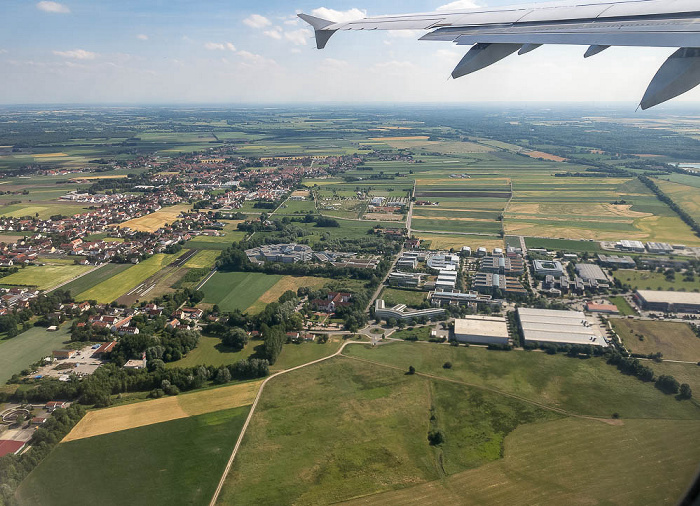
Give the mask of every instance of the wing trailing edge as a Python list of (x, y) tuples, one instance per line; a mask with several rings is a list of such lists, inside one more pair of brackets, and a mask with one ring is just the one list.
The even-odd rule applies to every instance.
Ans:
[(371, 30), (425, 30), (429, 32), (419, 39), (425, 41), (446, 41), (471, 48), (453, 71), (451, 76), (456, 79), (485, 68), (517, 52), (522, 56), (545, 44), (588, 45), (584, 58), (591, 57), (613, 46), (631, 46), (679, 48), (661, 67), (649, 86), (640, 105), (643, 110), (658, 105), (689, 91), (700, 84), (700, 0), (624, 0), (592, 3), (588, 0), (577, 0), (572, 4), (543, 4), (496, 8), (483, 8), (454, 12), (372, 17), (350, 22), (339, 23), (304, 14), (298, 16), (314, 28), (317, 48), (324, 49), (330, 38), (338, 31)]

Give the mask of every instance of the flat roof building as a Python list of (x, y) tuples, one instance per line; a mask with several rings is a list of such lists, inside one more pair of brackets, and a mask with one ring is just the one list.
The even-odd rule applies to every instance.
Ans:
[(544, 277), (548, 275), (551, 275), (555, 277), (560, 277), (564, 275), (564, 270), (563, 266), (560, 261), (540, 260), (534, 260), (533, 264), (536, 276), (540, 277)]
[(422, 318), (429, 318), (443, 316), (446, 310), (439, 308), (433, 308), (418, 310), (410, 309), (404, 304), (397, 305), (392, 308), (386, 308), (385, 301), (381, 299), (377, 299), (375, 302), (375, 318), (380, 319), (388, 320), (392, 318), (398, 320), (416, 320)]
[(600, 283), (607, 283), (608, 279), (606, 275), (598, 265), (585, 263), (578, 263), (575, 268), (578, 275), (584, 280), (594, 280)]
[(645, 290), (639, 290), (634, 294), (634, 298), (641, 307), (648, 310), (665, 312), (694, 313), (700, 313), (700, 293), (694, 292), (661, 291)]
[(505, 317), (479, 316), (469, 316), (462, 319), (455, 320), (455, 328), (454, 332), (455, 340), (459, 342), (463, 342), (481, 344), (502, 344), (506, 345), (510, 343), (510, 338)]
[(504, 303), (502, 300), (493, 299), (491, 295), (486, 295), (475, 292), (469, 292), (465, 293), (454, 290), (450, 291), (446, 290), (437, 290), (429, 293), (428, 299), (433, 306), (442, 306), (446, 304), (451, 305), (470, 305), (477, 306), (481, 304), (501, 308)]
[(632, 257), (628, 256), (622, 256), (610, 255), (598, 254), (598, 258), (602, 265), (612, 267), (632, 269), (636, 269), (636, 263)]
[(529, 344), (558, 344), (563, 345), (568, 344), (602, 346), (606, 347), (607, 343), (603, 337), (601, 330), (587, 319), (583, 312), (519, 308), (517, 311), (525, 342)]
[(519, 276), (523, 274), (524, 270), (524, 265), (522, 259), (518, 257), (501, 257), (493, 256), (484, 258), (481, 262), (480, 271), (511, 276)]

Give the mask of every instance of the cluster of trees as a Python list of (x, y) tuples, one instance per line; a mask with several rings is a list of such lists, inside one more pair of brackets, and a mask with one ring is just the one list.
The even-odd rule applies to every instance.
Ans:
[(129, 359), (139, 359), (145, 351), (147, 361), (151, 363), (159, 361), (170, 362), (179, 360), (196, 347), (198, 343), (200, 335), (198, 331), (190, 330), (181, 330), (165, 329), (158, 335), (153, 335), (142, 333), (122, 336), (114, 348), (110, 357), (111, 361), (121, 366)]
[(645, 382), (650, 382), (654, 380), (654, 373), (652, 369), (644, 365), (637, 359), (633, 357), (624, 357), (620, 354), (614, 351), (608, 358), (607, 363), (611, 365), (615, 365), (623, 374), (632, 375)]
[(643, 175), (641, 175), (637, 178), (648, 187), (657, 197), (660, 200), (669, 206), (696, 234), (700, 236), (700, 224), (691, 216), (662, 191), (652, 179)]
[(287, 342), (286, 330), (284, 325), (281, 324), (270, 327), (263, 325), (260, 332), (263, 338), (264, 346), (264, 354), (269, 364), (274, 365), (282, 350), (283, 345)]
[(50, 294), (42, 294), (30, 302), (29, 308), (19, 311), (16, 310), (9, 314), (0, 316), (0, 332), (6, 333), (8, 338), (16, 337), (21, 332), (28, 330), (31, 326), (29, 320), (36, 315), (40, 316), (35, 325), (47, 327), (58, 322), (47, 317), (48, 314), (55, 312), (62, 303), (68, 303), (73, 301), (69, 292), (61, 290), (57, 290)]
[(35, 431), (30, 442), (30, 449), (20, 455), (10, 454), (0, 458), (0, 505), (9, 505), (16, 504), (14, 493), (21, 482), (51, 451), (70, 431), (85, 414), (85, 407), (74, 405), (66, 409), (57, 409), (47, 421)]

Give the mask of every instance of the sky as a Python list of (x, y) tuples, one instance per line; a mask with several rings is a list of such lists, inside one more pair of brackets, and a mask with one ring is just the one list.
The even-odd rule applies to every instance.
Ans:
[[(316, 50), (312, 30), (295, 15), (304, 12), (339, 21), (377, 15), (435, 11), (440, 9), (511, 5), (519, 0), (320, 0), (256, 0), (64, 0), (59, 1), (0, 0), (0, 104), (174, 104), (435, 102), (440, 103), (483, 102), (624, 102), (635, 108), (656, 71), (674, 50), (654, 48), (612, 48), (595, 57), (583, 60), (584, 46), (545, 46), (524, 56), (515, 55), (480, 72), (454, 81), (448, 75), (468, 49), (445, 42), (421, 42), (416, 39), (425, 32), (344, 32), (335, 34), (324, 51)], [(694, 90), (679, 100), (700, 101), (700, 91)]]

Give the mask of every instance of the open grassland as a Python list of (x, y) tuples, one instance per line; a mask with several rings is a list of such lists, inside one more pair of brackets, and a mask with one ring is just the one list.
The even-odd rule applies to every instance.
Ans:
[(672, 375), (680, 384), (687, 383), (690, 387), (696, 400), (700, 395), (700, 367), (696, 364), (690, 364), (664, 361), (660, 363), (649, 361), (644, 363), (652, 368), (657, 376), (664, 375)]
[(129, 268), (132, 264), (117, 264), (109, 263), (90, 273), (80, 277), (80, 278), (65, 285), (61, 288), (64, 290), (70, 291), (71, 295), (75, 296), (80, 293), (84, 292), (111, 278), (120, 274)]
[[(262, 397), (220, 497), (221, 504), (283, 505), (288, 504), (328, 504), (355, 497), (431, 481), (460, 470), (474, 468), (501, 458), (503, 438), (519, 425), (552, 419), (560, 416), (520, 401), (443, 382), (434, 381), (345, 359), (333, 359), (327, 362), (291, 373), (271, 381)], [(427, 439), (431, 424), (445, 432), (445, 443), (439, 448), (431, 447)]]
[(631, 316), (637, 314), (635, 310), (625, 298), (621, 296), (617, 296), (613, 297), (610, 297), (610, 302), (614, 304), (617, 308), (621, 316)]
[(244, 383), (158, 399), (138, 403), (91, 411), (82, 419), (64, 439), (62, 443), (88, 438), (160, 423), (169, 421), (248, 405), (252, 403), (256, 395), (261, 381)]
[(247, 416), (249, 407), (241, 407), (171, 421), (129, 430), (61, 444), (23, 481), (16, 495), (21, 506), (71, 506), (77, 504), (170, 506), (176, 504), (207, 505), (211, 499), (235, 442)]
[(220, 366), (233, 364), (241, 360), (245, 360), (255, 353), (255, 346), (260, 343), (255, 341), (249, 343), (242, 351), (235, 351), (222, 345), (220, 339), (216, 337), (205, 336), (201, 336), (198, 343), (197, 347), (189, 352), (184, 358), (174, 362), (170, 362), (166, 364), (166, 368), (175, 368), (179, 367), (184, 368), (205, 365)]
[(280, 275), (268, 275), (260, 273), (232, 272), (216, 272), (201, 289), (205, 293), (204, 303), (218, 304), (222, 311), (231, 311), (238, 309), (242, 311), (253, 305), (258, 299), (282, 279)]
[(342, 336), (330, 336), (328, 343), (308, 342), (297, 344), (292, 343), (284, 345), (283, 349), (275, 364), (271, 366), (271, 371), (277, 371), (289, 369), (316, 360), (332, 355), (338, 351), (342, 344), (343, 340)]
[(700, 361), (700, 340), (686, 323), (617, 319), (610, 319), (610, 321), (626, 347), (630, 352), (647, 355), (661, 352), (664, 359), (695, 362)]
[[(407, 370), (409, 365), (413, 365), (418, 372), (486, 387), (578, 414), (600, 417), (607, 417), (616, 412), (624, 418), (659, 418), (700, 419), (700, 408), (693, 403), (676, 401), (674, 397), (664, 395), (651, 384), (644, 383), (635, 378), (621, 374), (616, 368), (605, 363), (602, 358), (586, 359), (574, 359), (561, 355), (550, 356), (544, 353), (519, 351), (505, 352), (493, 351), (475, 347), (455, 347), (430, 344), (399, 343), (373, 348), (361, 345), (355, 345), (345, 349), (344, 354)], [(443, 369), (443, 363), (450, 361), (453, 365), (452, 369)]]
[(100, 283), (76, 296), (76, 300), (96, 300), (100, 303), (110, 303), (137, 286), (144, 281), (169, 265), (180, 256), (188, 251), (184, 250), (179, 253), (171, 255), (161, 254), (157, 254), (146, 260), (136, 265), (134, 265), (122, 272)]
[(385, 288), (380, 296), (386, 303), (387, 307), (391, 307), (399, 304), (403, 304), (414, 307), (418, 307), (426, 300), (427, 292), (389, 288)]
[[(86, 209), (81, 205), (72, 204), (54, 201), (42, 201), (38, 199), (43, 198), (42, 192), (36, 191), (32, 188), (32, 192), (35, 192), (34, 199), (30, 202), (24, 202), (20, 204), (12, 204), (4, 206), (0, 208), (0, 216), (19, 218), (23, 218), (27, 217), (32, 218), (37, 217), (40, 219), (48, 219), (53, 215), (61, 214), (69, 216), (75, 214), (85, 212)], [(46, 195), (46, 198), (56, 197), (54, 195)], [(65, 193), (64, 190), (61, 194)]]
[(496, 236), (466, 235), (432, 234), (428, 233), (416, 233), (415, 236), (425, 242), (429, 242), (429, 248), (438, 250), (442, 249), (447, 250), (453, 249), (458, 250), (465, 246), (471, 247), (473, 251), (480, 247), (485, 247), (490, 251), (496, 248), (503, 248), (504, 241)]
[(45, 328), (34, 327), (10, 339), (0, 340), (0, 384), (4, 384), (14, 374), (19, 373), (33, 363), (45, 357), (50, 356), (53, 350), (60, 349), (70, 340), (70, 324), (65, 324), (56, 332), (47, 332)]
[(624, 284), (630, 285), (633, 289), (652, 290), (700, 291), (700, 281), (696, 279), (696, 281), (684, 281), (682, 274), (676, 272), (675, 279), (667, 282), (665, 274), (651, 271), (643, 271), (625, 270), (621, 269), (614, 272), (614, 277)]
[[(593, 241), (580, 241), (560, 239), (551, 239), (532, 237), (526, 237), (525, 239), (527, 248), (543, 248), (551, 251), (583, 253), (586, 252), (592, 253), (603, 252), (599, 242)], [(518, 245), (519, 248), (519, 241), (517, 241)]]
[(127, 228), (142, 232), (154, 232), (166, 224), (176, 221), (180, 214), (184, 212), (188, 212), (192, 207), (186, 204), (176, 205), (177, 206), (166, 207), (153, 213), (131, 220), (125, 222), (119, 225), (119, 228)]
[(59, 264), (57, 265), (29, 266), (20, 270), (16, 273), (5, 277), (0, 280), (3, 285), (20, 286), (34, 286), (41, 290), (49, 290), (55, 287), (91, 270), (95, 266), (71, 265)]
[(200, 269), (203, 268), (212, 268), (220, 254), (220, 252), (215, 250), (204, 250), (198, 252), (194, 257), (187, 261), (185, 265), (186, 268)]
[(329, 278), (305, 276), (296, 277), (294, 276), (284, 276), (269, 289), (258, 298), (257, 301), (247, 308), (246, 312), (252, 314), (256, 314), (264, 310), (267, 304), (277, 301), (285, 292), (290, 291), (296, 292), (301, 287), (308, 287), (312, 289), (319, 289), (330, 283), (335, 281)]
[(534, 504), (546, 506), (604, 504), (624, 506), (675, 504), (691, 483), (700, 457), (700, 446), (686, 443), (695, 439), (700, 427), (700, 421), (626, 420), (619, 425), (610, 425), (594, 421), (570, 418), (543, 423), (520, 426), (505, 439), (504, 459), (436, 481), (397, 491), (363, 497), (343, 504), (354, 506), (431, 506), (454, 504), (473, 506), (507, 505), (528, 506)]

